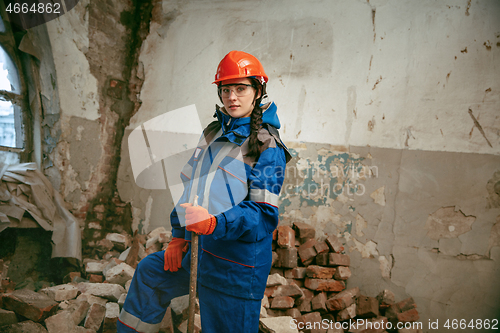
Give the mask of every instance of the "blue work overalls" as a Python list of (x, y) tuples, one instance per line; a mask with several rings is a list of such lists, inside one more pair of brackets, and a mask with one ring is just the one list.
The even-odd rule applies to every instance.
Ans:
[[(264, 106), (263, 125), (257, 136), (262, 143), (258, 159), (247, 157), (250, 131), (250, 118), (232, 118), (221, 108), (216, 111), (217, 120), (207, 126), (193, 155), (180, 175), (184, 183), (184, 193), (170, 216), (173, 237), (183, 238), (190, 242), (190, 233), (184, 229), (184, 210), (179, 204), (192, 201), (198, 195), (198, 204), (206, 209), (217, 218), (217, 225), (212, 235), (200, 235), (198, 274), (198, 288), (203, 333), (241, 332), (245, 333), (258, 332), (260, 307), (272, 261), (272, 234), (278, 224), (278, 200), (285, 174), (286, 163), (291, 157), (280, 139), (277, 130), (280, 126), (274, 102)], [(182, 261), (182, 267), (178, 272), (163, 271), (164, 251), (149, 255), (139, 263), (119, 319), (118, 332), (157, 332), (166, 309), (173, 298), (188, 294), (189, 286), (190, 249)]]

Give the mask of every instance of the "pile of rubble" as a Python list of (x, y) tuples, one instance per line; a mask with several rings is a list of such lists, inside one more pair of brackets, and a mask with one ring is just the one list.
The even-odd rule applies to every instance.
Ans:
[[(360, 294), (359, 288), (346, 289), (346, 280), (351, 276), (349, 256), (344, 253), (343, 244), (333, 235), (323, 240), (315, 239), (315, 229), (304, 223), (294, 223), (293, 227), (289, 226), (280, 226), (273, 235), (273, 266), (262, 303), (260, 329), (263, 333), (282, 332), (324, 333), (351, 332), (384, 332), (390, 322), (394, 328), (398, 322), (411, 322), (419, 320), (415, 302), (410, 298), (395, 304), (394, 295), (386, 289), (376, 297), (368, 297)], [(0, 262), (2, 281), (0, 288), (0, 332), (16, 333), (20, 332), (77, 333), (116, 332), (116, 323), (133, 275), (138, 262), (149, 254), (165, 249), (171, 239), (171, 233), (163, 228), (159, 228), (146, 235), (131, 236), (114, 233), (108, 234), (106, 238), (94, 244), (95, 258), (84, 258), (84, 272), (71, 272), (64, 279), (65, 284), (48, 286), (39, 289), (35, 283), (16, 290), (15, 284), (6, 278), (7, 263)], [(173, 300), (161, 324), (160, 332), (165, 333), (187, 332), (188, 299), (187, 295)], [(365, 319), (365, 325), (375, 325), (382, 329), (371, 329), (359, 327), (359, 319)], [(195, 331), (200, 332), (200, 316), (197, 308)], [(358, 321), (358, 326), (354, 327), (348, 321)], [(417, 330), (403, 330), (398, 332), (420, 332)]]
[[(171, 238), (171, 233), (162, 228), (157, 228), (146, 237), (138, 234), (133, 238), (124, 234), (111, 233), (104, 239), (95, 244), (96, 258), (92, 259), (87, 258), (83, 260), (84, 272), (71, 272), (64, 279), (65, 284), (49, 286), (38, 289), (39, 284), (28, 284), (24, 289), (16, 289), (16, 285), (7, 278), (8, 263), (0, 260), (0, 270), (2, 278), (0, 289), (0, 332), (13, 333), (27, 332), (32, 333), (92, 333), (101, 332), (106, 333), (117, 332), (116, 324), (138, 261), (151, 253), (159, 251), (167, 245)], [(177, 298), (171, 305), (173, 315), (180, 311), (176, 319), (187, 315), (183, 309), (185, 301)], [(172, 318), (170, 312), (165, 316), (161, 332), (174, 333)]]
[(297, 222), (291, 226), (279, 226), (273, 236), (273, 266), (262, 303), (260, 329), (263, 333), (282, 332), (326, 333), (350, 332), (355, 333), (379, 333), (389, 331), (397, 332), (396, 327), (402, 327), (398, 332), (415, 333), (420, 331), (406, 328), (414, 325), (407, 325), (419, 319), (415, 303), (411, 297), (396, 304), (394, 294), (388, 290), (384, 290), (376, 297), (369, 297), (361, 294), (358, 287), (346, 289), (346, 280), (351, 276), (350, 265), (350, 257), (344, 253), (344, 247), (337, 237), (333, 235), (328, 236), (323, 240), (316, 240), (315, 229), (308, 224)]

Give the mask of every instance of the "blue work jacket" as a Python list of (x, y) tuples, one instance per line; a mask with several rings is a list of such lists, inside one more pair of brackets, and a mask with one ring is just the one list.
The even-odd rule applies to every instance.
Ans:
[[(182, 171), (181, 176), (184, 186), (184, 192), (170, 216), (173, 236), (190, 240), (192, 235), (185, 228), (184, 218), (185, 210), (178, 205), (192, 201), (198, 195), (198, 205), (202, 206), (217, 218), (217, 225), (212, 235), (200, 235), (198, 274), (198, 282), (207, 287), (234, 296), (250, 299), (262, 299), (272, 262), (272, 234), (278, 224), (278, 199), (284, 181), (286, 164), (291, 157), (281, 140), (277, 130), (280, 126), (276, 106), (273, 102), (263, 106), (263, 125), (257, 135), (262, 144), (258, 159), (247, 157), (250, 131), (250, 117), (242, 118), (231, 118), (223, 108), (217, 108), (215, 115), (218, 119), (207, 126), (193, 155)], [(189, 271), (190, 251), (182, 261), (182, 266)]]

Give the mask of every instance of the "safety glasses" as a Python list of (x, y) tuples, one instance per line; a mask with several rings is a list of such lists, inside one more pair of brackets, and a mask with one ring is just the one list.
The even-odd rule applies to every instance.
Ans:
[(252, 88), (254, 87), (252, 85), (246, 84), (228, 84), (226, 85), (222, 85), (218, 87), (218, 92), (221, 97), (226, 98), (230, 96), (232, 90), (238, 98), (239, 97), (240, 97), (248, 95), (255, 91)]

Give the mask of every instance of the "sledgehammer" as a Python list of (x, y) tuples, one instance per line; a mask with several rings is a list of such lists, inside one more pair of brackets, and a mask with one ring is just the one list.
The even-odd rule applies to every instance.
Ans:
[[(191, 232), (191, 256), (190, 273), (189, 296), (188, 320), (187, 333), (194, 333), (194, 326), (195, 313), (196, 301), (197, 279), (198, 253), (198, 236), (195, 232)], [(193, 206), (198, 206), (198, 197), (196, 194), (194, 198)]]

